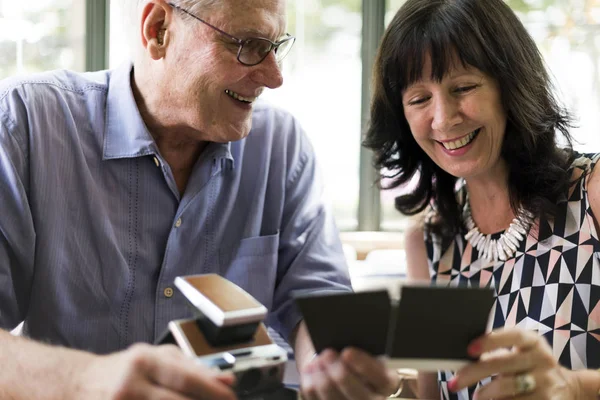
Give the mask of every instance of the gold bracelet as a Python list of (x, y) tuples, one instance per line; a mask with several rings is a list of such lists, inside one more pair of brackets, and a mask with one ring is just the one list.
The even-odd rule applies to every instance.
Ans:
[(388, 398), (399, 398), (403, 389), (404, 385), (404, 376), (397, 371), (398, 380), (398, 384), (396, 390), (393, 394), (389, 395)]

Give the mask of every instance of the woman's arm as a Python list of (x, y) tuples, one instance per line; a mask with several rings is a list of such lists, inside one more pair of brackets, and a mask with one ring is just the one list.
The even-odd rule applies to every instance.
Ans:
[[(596, 232), (600, 234), (600, 226), (599, 222), (600, 214), (600, 168), (596, 165), (591, 174), (587, 185), (588, 193), (588, 199), (593, 213)], [(586, 394), (581, 398), (597, 398), (600, 394), (600, 371), (579, 371), (578, 376), (581, 389)]]
[[(405, 235), (405, 248), (407, 264), (407, 273), (409, 281), (417, 281), (430, 280), (429, 268), (425, 246), (423, 229), (420, 224), (416, 223), (408, 229)], [(435, 399), (439, 398), (439, 391), (437, 381), (437, 377), (435, 373), (423, 373), (419, 372), (418, 379), (419, 398), (424, 399)]]
[(590, 203), (590, 206), (594, 215), (594, 221), (596, 230), (600, 235), (600, 226), (598, 220), (600, 217), (600, 167), (596, 165), (591, 174), (589, 178), (587, 186), (588, 194), (588, 199)]

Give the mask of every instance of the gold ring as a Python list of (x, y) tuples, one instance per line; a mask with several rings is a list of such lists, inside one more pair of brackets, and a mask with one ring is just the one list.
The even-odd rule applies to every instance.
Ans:
[(520, 395), (521, 394), (529, 393), (535, 390), (536, 386), (536, 380), (531, 374), (527, 373), (523, 373), (515, 376), (515, 393)]

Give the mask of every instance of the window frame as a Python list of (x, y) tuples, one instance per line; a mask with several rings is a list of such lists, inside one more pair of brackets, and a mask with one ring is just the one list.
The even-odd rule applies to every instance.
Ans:
[[(367, 126), (370, 109), (371, 89), (370, 85), (373, 67), (378, 46), (384, 31), (386, 4), (386, 0), (362, 0), (362, 18), (363, 24), (361, 36), (362, 79), (361, 108), (362, 113), (361, 120), (361, 132), (365, 132)], [(361, 146), (360, 155), (360, 162), (359, 185), (360, 185), (358, 211), (358, 231), (381, 231), (381, 218), (382, 214), (381, 207), (380, 190), (376, 184), (379, 174), (373, 166), (374, 152)]]
[(86, 18), (85, 37), (85, 71), (93, 71), (102, 70), (108, 68), (109, 52), (109, 33), (110, 0), (86, 0), (85, 9)]

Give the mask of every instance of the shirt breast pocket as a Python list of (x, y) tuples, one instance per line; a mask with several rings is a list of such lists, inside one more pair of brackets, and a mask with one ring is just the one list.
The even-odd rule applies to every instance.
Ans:
[(271, 235), (254, 237), (242, 239), (237, 247), (233, 246), (219, 251), (220, 267), (221, 275), (244, 289), (270, 310), (271, 309), (277, 270), (279, 239), (279, 233)]

